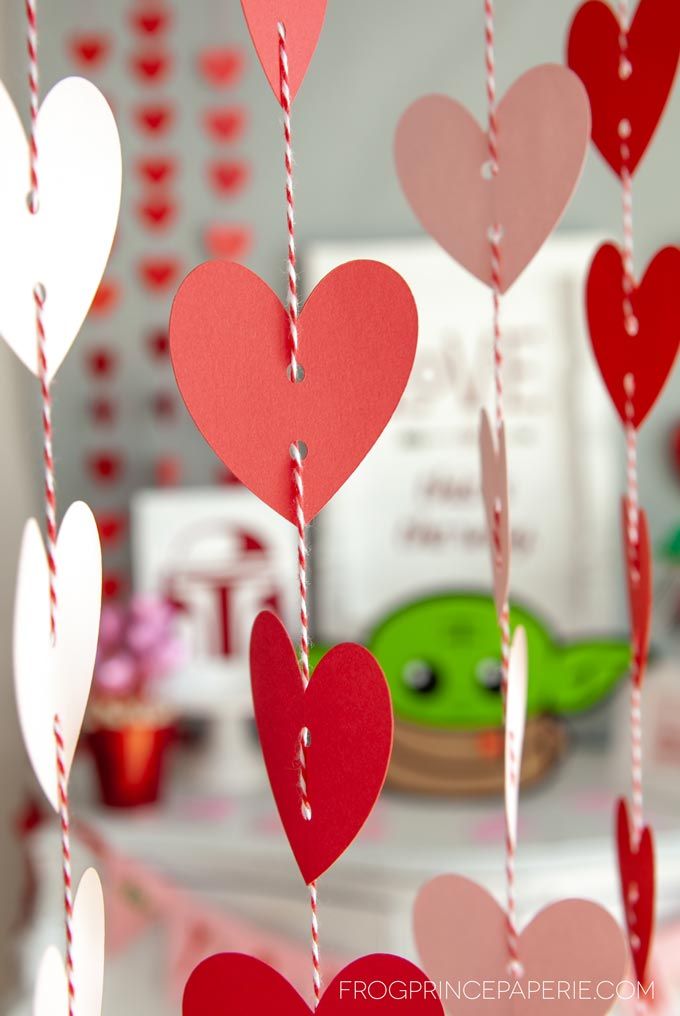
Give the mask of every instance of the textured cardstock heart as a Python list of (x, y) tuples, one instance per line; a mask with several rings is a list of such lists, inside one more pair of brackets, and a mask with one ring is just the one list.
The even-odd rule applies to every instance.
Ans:
[(479, 437), (481, 463), (481, 487), (490, 545), (495, 606), (499, 618), (508, 600), (510, 567), (510, 535), (508, 481), (505, 427), (494, 428), (486, 411), (481, 411)]
[(39, 109), (37, 131), (40, 162), (39, 212), (31, 215), (27, 202), (29, 174), (29, 147), (19, 116), (5, 88), (0, 83), (0, 134), (3, 154), (0, 165), (0, 334), (31, 371), (38, 374), (34, 287), (42, 283), (46, 293), (43, 315), (47, 347), (48, 377), (53, 378), (78, 333), (100, 283), (109, 256), (117, 224), (121, 189), (121, 149), (115, 121), (106, 100), (90, 82), (74, 77), (61, 80), (48, 94)]
[(192, 271), (183, 282), (173, 304), (170, 321), (171, 357), (180, 392), (199, 429), (227, 467), (253, 492), (291, 522), (295, 521), (290, 445), (303, 440), (309, 450), (304, 462), (304, 511), (308, 522), (318, 513), (368, 453), (394, 412), (411, 371), (417, 340), (417, 310), (408, 286), (396, 272), (379, 262), (354, 260), (332, 271), (314, 288), (299, 317), (299, 362), (304, 369), (304, 380), (292, 383), (287, 372), (290, 362), (288, 317), (279, 299), (258, 276), (238, 264), (212, 260)]
[(591, 104), (593, 141), (608, 164), (618, 176), (624, 165), (620, 124), (627, 121), (630, 127), (626, 141), (628, 152), (625, 164), (631, 173), (635, 172), (651, 141), (661, 119), (672, 88), (680, 55), (680, 4), (675, 0), (639, 0), (627, 36), (626, 56), (631, 73), (622, 72), (620, 22), (612, 6), (602, 0), (588, 0), (577, 12), (570, 28), (567, 51), (567, 63), (579, 76), (587, 90)]
[(240, 0), (250, 35), (263, 69), (278, 101), (281, 102), (281, 83), (278, 23), (285, 27), (290, 100), (293, 101), (305, 76), (318, 42), (325, 16), (327, 0), (307, 0), (304, 4), (296, 0)]
[(650, 643), (652, 618), (652, 555), (647, 515), (644, 509), (638, 507), (637, 544), (632, 543), (632, 534), (629, 527), (629, 514), (628, 501), (624, 496), (621, 511), (625, 567), (631, 632), (635, 648), (636, 666), (634, 676), (640, 685), (644, 678)]
[(675, 362), (680, 342), (680, 320), (677, 314), (676, 302), (680, 281), (680, 248), (668, 246), (659, 251), (650, 263), (644, 276), (630, 294), (631, 307), (638, 324), (638, 332), (633, 337), (627, 333), (623, 304), (623, 262), (621, 252), (613, 244), (604, 244), (597, 252), (590, 267), (586, 288), (587, 314), (591, 345), (602, 376), (619, 416), (625, 425), (628, 418), (625, 378), (630, 375), (634, 383), (632, 422), (637, 429), (641, 426), (663, 389)]
[(486, 134), (463, 105), (445, 95), (430, 95), (416, 101), (404, 114), (398, 126), (395, 143), (396, 166), (403, 191), (425, 230), (459, 263), (488, 286), (493, 282), (489, 232), (494, 226), (501, 229), (501, 291), (506, 291), (530, 262), (559, 221), (572, 196), (582, 172), (590, 136), (590, 116), (587, 95), (577, 76), (559, 65), (542, 65), (527, 71), (512, 86), (498, 105), (499, 154), (497, 175), (488, 174), (489, 148)]
[[(615, 987), (626, 975), (627, 955), (623, 935), (611, 915), (595, 903), (572, 899), (550, 905), (538, 913), (519, 937), (519, 953), (524, 972), (517, 980), (509, 972), (506, 914), (485, 889), (463, 877), (444, 875), (431, 880), (421, 889), (415, 904), (414, 919), (416, 943), (425, 971), (436, 984), (456, 986), (492, 984), (491, 997), (473, 991), (442, 999), (446, 1011), (457, 1016), (602, 1016), (611, 1010), (615, 1001), (595, 997), (585, 999), (578, 997), (579, 982), (590, 982), (592, 995), (597, 995), (597, 985), (608, 981)], [(558, 980), (576, 986), (568, 996), (556, 997)], [(530, 982), (544, 987), (530, 996)]]
[[(264, 1012), (283, 1016), (311, 1016), (312, 1011), (294, 988), (276, 971), (259, 959), (238, 953), (223, 953), (206, 959), (192, 973), (184, 992), (182, 1016), (258, 1016)], [(346, 1014), (380, 1014), (384, 1016), (443, 1016), (443, 1011), (434, 986), (414, 964), (397, 956), (386, 954), (374, 954), (359, 958), (344, 968), (325, 989), (318, 1007), (314, 1010), (317, 1016), (338, 1016)]]
[(56, 553), (57, 589), (56, 642), (52, 644), (50, 624), (49, 568), (38, 523), (33, 518), (26, 523), (21, 547), (15, 598), (13, 651), (15, 690), (20, 723), (28, 754), (36, 776), (52, 807), (59, 808), (54, 731), (54, 716), (59, 715), (64, 740), (67, 780), (79, 737), (90, 690), (98, 638), (101, 597), (101, 550), (96, 522), (90, 509), (83, 502), (74, 502), (65, 514), (58, 536)]
[[(77, 1000), (77, 1011), (80, 1016), (101, 1016), (103, 990), (105, 929), (103, 892), (99, 877), (91, 867), (85, 871), (79, 884), (74, 903), (72, 920), (73, 936), (72, 948), (74, 996)], [(62, 958), (57, 948), (51, 945), (44, 954), (39, 969), (33, 1001), (33, 1016), (68, 1016), (70, 1009), (69, 1002), (68, 981)]]
[(616, 817), (616, 833), (622, 900), (632, 957), (637, 977), (641, 984), (647, 985), (647, 971), (651, 950), (655, 910), (655, 854), (652, 830), (645, 826), (638, 844), (634, 844), (626, 800), (621, 799), (617, 802)]
[[(295, 651), (285, 628), (275, 615), (266, 611), (258, 615), (252, 630), (250, 653), (251, 680), (256, 721), (268, 775), (281, 820), (305, 882), (310, 883), (328, 869), (356, 837), (373, 808), (384, 783), (392, 748), (393, 720), (389, 690), (379, 665), (367, 650), (355, 644), (342, 644), (328, 651), (317, 666), (305, 691)], [(310, 732), (311, 744), (305, 749), (307, 794), (312, 813), (310, 821), (303, 817), (298, 777), (300, 736), (304, 728)]]

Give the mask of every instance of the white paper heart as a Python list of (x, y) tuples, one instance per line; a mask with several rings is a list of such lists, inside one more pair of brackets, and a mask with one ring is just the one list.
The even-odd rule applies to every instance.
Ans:
[(497, 430), (493, 427), (486, 411), (481, 410), (479, 438), (481, 461), (481, 487), (486, 517), (491, 556), (495, 605), (499, 618), (507, 600), (509, 592), (510, 552), (508, 478), (505, 430), (503, 425)]
[(40, 210), (33, 216), (28, 209), (27, 195), (30, 188), (28, 143), (16, 109), (4, 86), (0, 83), (0, 263), (0, 334), (30, 370), (37, 374), (37, 354), (34, 287), (41, 282), (46, 293), (43, 317), (45, 327), (49, 378), (54, 376), (80, 329), (106, 267), (118, 220), (122, 176), (120, 141), (111, 108), (97, 88), (83, 78), (73, 77), (60, 81), (46, 97), (39, 110), (37, 130)]
[[(73, 917), (73, 978), (76, 1016), (101, 1016), (103, 985), (105, 925), (103, 893), (99, 877), (94, 869), (90, 868), (85, 871), (80, 882), (75, 899)], [(33, 1016), (69, 1016), (68, 982), (61, 955), (56, 947), (50, 946), (43, 956), (34, 993)]]
[(505, 796), (506, 818), (508, 833), (512, 845), (516, 847), (517, 839), (518, 811), (521, 763), (524, 741), (527, 700), (528, 678), (528, 658), (527, 641), (525, 629), (519, 625), (514, 634), (510, 654), (508, 672), (505, 729)]
[(96, 522), (90, 509), (82, 502), (74, 502), (67, 511), (59, 531), (56, 554), (57, 572), (57, 644), (52, 645), (50, 630), (49, 571), (40, 529), (35, 519), (30, 519), (25, 526), (20, 555), (15, 600), (14, 631), (14, 676), (18, 713), (26, 747), (36, 776), (53, 807), (58, 809), (58, 793), (55, 746), (53, 727), (55, 714), (59, 714), (65, 746), (65, 762), (68, 777), (80, 732), (91, 684), (98, 637), (101, 600), (101, 551)]

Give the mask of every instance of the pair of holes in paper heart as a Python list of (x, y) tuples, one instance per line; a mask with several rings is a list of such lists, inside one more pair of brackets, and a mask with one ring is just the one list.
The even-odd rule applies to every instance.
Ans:
[[(634, 924), (636, 920), (636, 914), (635, 909), (640, 899), (640, 891), (637, 882), (632, 881), (629, 885), (627, 895), (627, 899), (629, 906), (628, 920), (630, 924)], [(631, 948), (635, 951), (639, 950), (641, 945), (641, 940), (638, 934), (632, 933), (630, 937), (630, 942)]]
[[(481, 165), (481, 175), (484, 180), (489, 181), (493, 180), (498, 175), (499, 169), (498, 162), (490, 158)], [(504, 234), (503, 228), (498, 225), (488, 227), (487, 236), (490, 243), (500, 243)]]
[[(289, 452), (291, 459), (296, 460), (298, 453), (300, 460), (304, 460), (308, 453), (308, 445), (303, 441), (298, 441), (290, 444)], [(305, 377), (305, 371), (303, 366), (298, 363), (295, 367), (295, 373), (293, 377), (293, 369), (292, 364), (288, 366), (286, 372), (288, 379), (296, 383), (301, 383)]]

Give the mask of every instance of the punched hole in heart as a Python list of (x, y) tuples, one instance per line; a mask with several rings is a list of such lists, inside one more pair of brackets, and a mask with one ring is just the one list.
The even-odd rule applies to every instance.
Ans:
[(503, 238), (504, 234), (503, 226), (490, 226), (487, 231), (487, 238), (491, 244), (499, 244)]
[(301, 364), (297, 363), (295, 367), (295, 374), (293, 377), (293, 370), (292, 365), (289, 364), (286, 370), (287, 377), (289, 381), (293, 381), (295, 383), (299, 383), (303, 381), (305, 377), (305, 372), (304, 368)]
[(302, 460), (306, 459), (308, 452), (308, 445), (303, 441), (292, 442), (289, 448), (289, 452), (290, 456), (293, 461)]
[(483, 179), (489, 181), (499, 174), (499, 166), (497, 162), (491, 159), (489, 159), (482, 164), (481, 169), (481, 175)]

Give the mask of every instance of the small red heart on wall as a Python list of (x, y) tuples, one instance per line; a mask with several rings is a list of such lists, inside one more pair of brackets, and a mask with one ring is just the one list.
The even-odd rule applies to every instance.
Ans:
[(104, 426), (112, 424), (115, 420), (117, 413), (117, 407), (113, 400), (104, 396), (93, 398), (89, 405), (89, 412), (92, 419), (95, 424)]
[(154, 415), (161, 421), (166, 422), (172, 419), (176, 414), (177, 405), (176, 392), (164, 391), (160, 391), (153, 395), (151, 401), (151, 408)]
[(88, 459), (88, 468), (95, 482), (100, 483), (114, 483), (118, 481), (123, 471), (123, 461), (119, 454), (111, 452), (104, 452), (91, 454)]
[(153, 291), (161, 291), (170, 288), (175, 282), (179, 274), (180, 268), (179, 263), (175, 258), (153, 257), (141, 259), (138, 268), (139, 277), (146, 288)]
[(140, 175), (145, 182), (153, 185), (166, 183), (170, 181), (175, 174), (177, 166), (174, 160), (167, 158), (154, 157), (143, 159), (138, 162), (137, 168)]
[(75, 62), (89, 68), (94, 68), (102, 64), (109, 55), (110, 47), (110, 41), (107, 36), (100, 34), (87, 33), (73, 35), (69, 41), (69, 50)]
[(169, 341), (167, 331), (160, 330), (151, 334), (147, 340), (149, 352), (154, 359), (166, 359), (169, 354)]
[(176, 211), (176, 207), (171, 201), (160, 199), (152, 199), (142, 202), (138, 207), (138, 215), (143, 224), (149, 228), (156, 230), (160, 230), (169, 227), (175, 218)]
[(149, 8), (139, 11), (134, 10), (131, 14), (131, 23), (133, 28), (141, 34), (152, 36), (158, 34), (166, 29), (169, 25), (171, 17), (169, 10), (161, 8)]
[(170, 56), (160, 53), (135, 54), (131, 59), (131, 66), (134, 73), (138, 79), (145, 83), (156, 84), (164, 80), (169, 72), (171, 64)]
[(203, 123), (208, 134), (217, 142), (234, 142), (242, 136), (246, 125), (246, 114), (244, 109), (237, 107), (226, 107), (205, 111), (203, 118)]
[(243, 52), (235, 47), (221, 48), (216, 47), (206, 49), (199, 54), (198, 63), (201, 74), (210, 85), (216, 88), (223, 88), (235, 85), (243, 71), (245, 63)]
[(172, 124), (174, 119), (174, 111), (172, 107), (168, 105), (146, 105), (138, 107), (135, 111), (135, 119), (137, 124), (140, 129), (147, 133), (155, 135), (160, 135), (166, 132)]
[(108, 378), (113, 375), (117, 366), (117, 359), (115, 353), (105, 347), (98, 347), (88, 352), (86, 358), (87, 368), (90, 374), (96, 378)]
[(120, 512), (99, 512), (96, 517), (97, 524), (102, 545), (109, 547), (115, 546), (122, 538), (126, 532), (127, 524), (127, 519), (125, 514)]
[(154, 476), (155, 482), (158, 487), (171, 487), (176, 486), (181, 482), (182, 472), (182, 465), (181, 461), (177, 456), (167, 455), (158, 459), (154, 467)]
[(127, 582), (125, 578), (120, 572), (110, 571), (103, 574), (102, 581), (102, 593), (103, 599), (108, 601), (117, 599), (121, 597), (127, 586)]
[(210, 182), (217, 193), (227, 196), (234, 196), (240, 192), (246, 184), (250, 175), (248, 166), (241, 162), (217, 160), (211, 163), (208, 168)]
[(252, 231), (246, 227), (240, 227), (229, 224), (222, 225), (214, 224), (206, 228), (203, 235), (204, 245), (207, 251), (212, 257), (229, 260), (234, 260), (243, 257), (251, 247), (252, 239)]
[(90, 314), (104, 316), (112, 312), (115, 308), (118, 302), (120, 290), (118, 285), (115, 281), (105, 279), (100, 283), (90, 308)]

